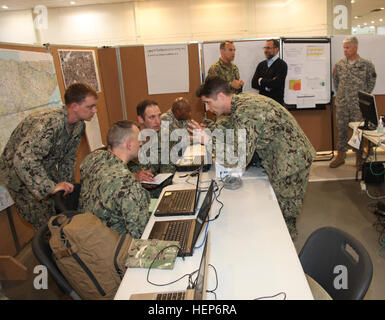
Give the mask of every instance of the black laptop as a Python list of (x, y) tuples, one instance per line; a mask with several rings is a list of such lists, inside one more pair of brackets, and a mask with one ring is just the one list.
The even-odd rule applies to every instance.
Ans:
[(190, 189), (172, 190), (164, 192), (162, 197), (154, 213), (155, 216), (160, 217), (172, 216), (181, 215), (194, 215), (195, 213), (196, 205), (199, 199), (199, 183), (202, 171), (202, 165), (197, 175), (197, 180), (195, 189)]
[(173, 241), (179, 241), (181, 248), (178, 253), (178, 256), (190, 256), (193, 254), (193, 250), (202, 228), (208, 216), (211, 207), (214, 185), (214, 181), (212, 180), (196, 219), (180, 220), (158, 221), (155, 222), (148, 238), (151, 239), (155, 239)]

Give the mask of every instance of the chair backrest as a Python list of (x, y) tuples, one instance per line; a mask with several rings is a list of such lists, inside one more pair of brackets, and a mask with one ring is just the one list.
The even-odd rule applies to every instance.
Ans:
[[(64, 293), (69, 295), (75, 300), (81, 300), (81, 298), (75, 291), (62, 274), (57, 267), (52, 256), (52, 252), (49, 243), (49, 234), (48, 224), (46, 223), (36, 232), (32, 240), (32, 249), (37, 259), (41, 264), (46, 266), (49, 272), (59, 287)], [(77, 214), (77, 212), (65, 212), (66, 215), (71, 216)]]
[(320, 284), (329, 294), (333, 299), (340, 300), (354, 300), (363, 299), (371, 282), (373, 271), (373, 267), (371, 259), (368, 253), (361, 243), (349, 234), (338, 229), (330, 227), (325, 227), (315, 231), (310, 235), (300, 253), (299, 256), (304, 272), (310, 276)]
[(81, 184), (74, 184), (74, 188), (73, 192), (68, 194), (64, 197), (63, 198), (64, 191), (60, 191), (58, 192), (53, 196), (55, 205), (56, 212), (57, 214), (62, 213), (68, 211), (73, 211), (77, 210), (79, 201), (81, 186)]

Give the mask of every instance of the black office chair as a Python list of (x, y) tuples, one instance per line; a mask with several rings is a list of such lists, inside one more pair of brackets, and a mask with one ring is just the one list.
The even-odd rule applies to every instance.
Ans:
[(64, 197), (63, 198), (64, 191), (60, 191), (58, 192), (53, 196), (55, 205), (56, 212), (57, 214), (62, 213), (68, 211), (76, 211), (78, 207), (79, 199), (80, 196), (81, 184), (74, 184), (74, 188), (73, 192), (68, 194)]
[[(75, 291), (65, 278), (57, 267), (55, 262), (52, 256), (52, 252), (48, 242), (50, 233), (49, 234), (48, 222), (36, 232), (32, 240), (32, 249), (37, 259), (41, 264), (46, 266), (49, 272), (59, 287), (63, 292), (71, 297), (75, 300), (81, 300), (81, 298)], [(73, 216), (79, 213), (72, 211), (62, 212), (68, 216)]]
[[(304, 272), (312, 278), (325, 289), (332, 299), (341, 300), (358, 300), (363, 299), (368, 289), (372, 279), (373, 271), (373, 267), (371, 259), (368, 253), (361, 243), (350, 235), (338, 229), (330, 227), (325, 227), (317, 230), (310, 235), (300, 253), (299, 256)], [(347, 289), (335, 287), (334, 281), (340, 281), (335, 279), (343, 273), (336, 266), (342, 266), (346, 267), (347, 279)]]

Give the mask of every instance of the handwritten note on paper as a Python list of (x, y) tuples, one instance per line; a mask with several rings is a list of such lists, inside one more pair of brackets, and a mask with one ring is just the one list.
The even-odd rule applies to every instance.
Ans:
[(188, 49), (186, 43), (181, 45), (170, 45), (144, 46), (145, 52), (146, 71), (148, 87), (148, 94), (159, 94), (183, 92), (189, 92), (189, 76)]

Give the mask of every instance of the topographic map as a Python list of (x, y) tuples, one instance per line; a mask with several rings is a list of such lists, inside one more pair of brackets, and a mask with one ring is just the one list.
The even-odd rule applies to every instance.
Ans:
[(99, 82), (98, 71), (96, 66), (96, 62), (95, 53), (93, 50), (64, 50), (60, 49), (58, 52), (63, 76), (66, 88), (73, 83), (82, 82), (87, 84), (94, 88), (97, 92), (101, 92)]
[(32, 112), (49, 107), (62, 105), (60, 92), (57, 81), (53, 60), (51, 54), (39, 52), (3, 49), (0, 49), (0, 151), (1, 153), (12, 132), (19, 122)]

